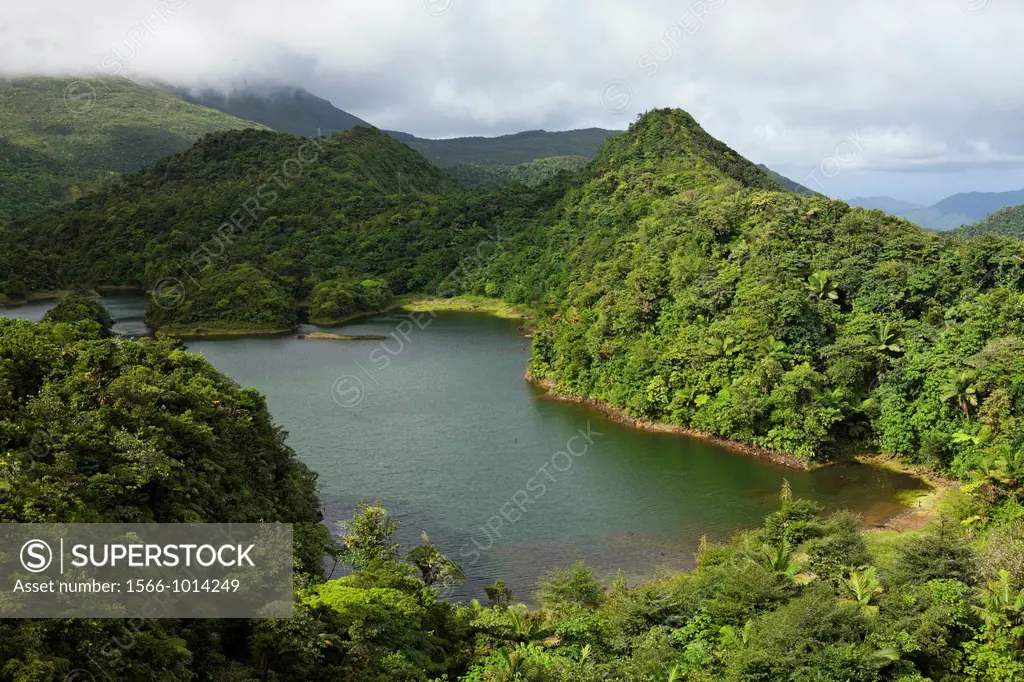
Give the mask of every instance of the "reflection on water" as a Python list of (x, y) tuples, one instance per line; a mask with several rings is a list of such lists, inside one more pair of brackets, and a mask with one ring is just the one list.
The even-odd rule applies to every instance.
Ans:
[[(361, 500), (382, 502), (400, 523), (399, 540), (409, 547), (419, 541), (421, 531), (467, 570), (469, 583), (454, 593), (455, 598), (481, 597), (485, 586), (503, 577), (520, 599), (528, 599), (543, 572), (582, 559), (610, 578), (621, 567), (631, 580), (654, 575), (658, 569), (689, 568), (702, 536), (721, 542), (739, 529), (752, 527), (777, 507), (782, 480), (788, 478), (796, 495), (814, 499), (829, 509), (850, 508), (877, 524), (899, 512), (898, 492), (922, 487), (914, 478), (851, 463), (810, 472), (792, 470), (702, 441), (624, 427), (585, 406), (549, 400), (522, 379), (530, 348), (514, 322), (477, 314), (443, 313), (410, 330), (407, 317), (394, 312), (325, 331), (388, 336), (386, 341), (337, 342), (300, 340), (293, 336), (191, 341), (187, 344), (241, 384), (261, 389), (277, 422), (289, 432), (288, 442), (317, 473), (324, 515), (329, 526), (348, 517)], [(125, 333), (141, 333), (142, 301), (115, 297), (105, 300)], [(580, 430), (594, 433), (591, 446), (575, 441), (576, 457), (559, 457)], [(341, 378), (356, 400), (339, 401), (335, 392)]]

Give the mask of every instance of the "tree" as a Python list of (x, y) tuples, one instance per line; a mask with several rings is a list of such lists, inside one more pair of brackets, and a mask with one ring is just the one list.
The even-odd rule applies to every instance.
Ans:
[(958, 371), (954, 370), (941, 388), (943, 401), (956, 403), (961, 412), (967, 417), (971, 417), (971, 408), (978, 406), (978, 371), (971, 369), (966, 369)]
[(44, 315), (43, 321), (51, 323), (73, 323), (83, 321), (90, 321), (96, 323), (99, 327), (100, 336), (105, 338), (110, 336), (114, 321), (108, 311), (97, 301), (88, 299), (76, 294), (72, 294), (65, 297), (53, 308)]
[(876, 578), (877, 568), (873, 566), (867, 566), (851, 572), (847, 578), (842, 581), (843, 585), (857, 603), (865, 610), (877, 611), (877, 608), (870, 605), (875, 596), (883, 592), (880, 581)]
[(365, 568), (376, 562), (396, 562), (399, 555), (399, 545), (391, 538), (398, 527), (398, 522), (392, 519), (386, 510), (378, 504), (371, 505), (363, 500), (351, 522), (339, 522), (341, 537), (341, 555), (346, 563), (356, 568)]
[(456, 562), (447, 557), (431, 543), (425, 530), (421, 536), (421, 543), (407, 554), (407, 560), (419, 570), (424, 584), (430, 587), (440, 583), (447, 587), (465, 582), (466, 576), (461, 566)]

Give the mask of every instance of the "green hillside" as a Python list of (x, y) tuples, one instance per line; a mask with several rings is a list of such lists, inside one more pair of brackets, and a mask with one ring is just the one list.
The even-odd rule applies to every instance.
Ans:
[(34, 77), (0, 80), (0, 220), (13, 219), (60, 200), (71, 199), (119, 174), (148, 167), (163, 157), (186, 150), (200, 137), (208, 133), (260, 126), (214, 110), (186, 103), (175, 97), (122, 78), (88, 79)]
[(388, 131), (396, 139), (421, 153), (434, 164), (443, 167), (465, 164), (516, 166), (544, 158), (567, 156), (580, 156), (592, 159), (606, 139), (619, 131), (592, 128), (578, 130), (553, 132), (543, 131), (528, 131), (496, 137), (469, 137), (445, 139), (426, 139), (400, 132)]
[[(530, 375), (558, 393), (604, 402), (633, 418), (676, 425), (818, 462), (848, 454), (881, 453), (965, 480), (934, 527), (902, 535), (861, 533), (860, 518), (843, 512), (827, 517), (783, 485), (777, 511), (727, 544), (701, 543), (694, 571), (630, 586), (621, 578), (610, 585), (582, 565), (555, 572), (542, 581), (531, 611), (499, 581), (487, 590), (489, 604), (447, 604), (441, 590), (463, 573), (426, 538), (408, 551), (394, 542), (395, 522), (377, 505), (364, 505), (335, 546), (310, 529), (297, 548), (295, 618), (288, 620), (141, 623), (145, 636), (110, 662), (112, 679), (351, 680), (358, 682), (662, 681), (959, 682), (1024, 678), (1024, 562), (1024, 322), (1024, 245), (992, 234), (963, 240), (927, 233), (908, 221), (821, 197), (795, 195), (677, 109), (644, 114), (625, 134), (610, 138), (587, 168), (531, 187), (516, 184), (490, 194), (466, 192), (450, 177), (380, 131), (357, 128), (318, 142), (253, 129), (206, 136), (191, 149), (84, 199), (6, 228), (0, 266), (8, 288), (47, 289), (80, 284), (154, 285), (187, 269), (200, 280), (168, 298), (158, 285), (149, 315), (160, 323), (266, 326), (293, 324), (295, 302), (308, 295), (325, 314), (380, 305), (392, 293), (438, 290), (504, 299), (536, 314)], [(0, 520), (310, 520), (313, 480), (295, 464), (257, 394), (239, 388), (168, 341), (103, 339), (96, 321), (71, 322), (80, 301), (45, 323), (0, 322), (0, 450), (8, 477), (0, 480)], [(0, 679), (46, 680), (82, 665), (120, 622), (0, 621)], [(328, 582), (311, 569), (319, 552), (336, 554), (351, 573)], [(34, 437), (48, 423), (59, 450), (33, 469)], [(251, 224), (243, 219), (252, 198), (266, 201)], [(243, 503), (221, 509), (224, 488)], [(499, 248), (472, 259), (500, 234)]]
[(214, 324), (223, 327), (278, 329), (295, 325), (295, 302), (309, 298), (318, 285), (374, 276), (382, 278), (394, 294), (427, 289), (458, 265), (460, 256), (486, 238), (496, 199), (478, 199), (465, 194), (458, 182), (379, 130), (356, 128), (317, 142), (274, 132), (247, 130), (207, 136), (187, 152), (161, 161), (152, 170), (124, 177), (120, 183), (46, 215), (12, 225), (3, 236), (14, 247), (0, 255), (0, 271), (8, 275), (2, 287), (10, 293), (68, 288), (81, 284), (150, 287), (168, 278), (188, 284), (189, 295), (172, 307), (153, 305), (149, 321), (161, 324)]
[(979, 222), (961, 227), (952, 233), (959, 237), (968, 238), (984, 234), (993, 234), (1016, 238), (1024, 238), (1024, 206), (1011, 206), (999, 210)]
[(62, 163), (42, 153), (18, 146), (0, 137), (0, 223), (7, 222), (27, 215), (44, 207), (79, 196), (90, 188), (100, 184), (112, 174), (106, 172), (77, 169)]
[(154, 89), (122, 78), (82, 80), (38, 77), (0, 81), (0, 136), (24, 148), (40, 152), (51, 158), (76, 168), (124, 173), (146, 167), (162, 157), (185, 150), (204, 134), (258, 126), (214, 110), (190, 104)]
[[(990, 238), (962, 243), (927, 233), (906, 221), (849, 207), (842, 202), (778, 192), (759, 169), (715, 143), (684, 112), (660, 111), (647, 114), (625, 137), (612, 140), (603, 149), (586, 183), (570, 192), (558, 211), (535, 229), (524, 231), (470, 288), (473, 293), (485, 293), (546, 309), (535, 337), (531, 373), (562, 392), (605, 401), (640, 419), (672, 423), (811, 459), (831, 457), (844, 452), (880, 450), (965, 475), (986, 452), (955, 437), (981, 429), (976, 417), (986, 398), (1024, 400), (1014, 380), (1024, 371), (1017, 358), (1022, 279), (1020, 242)], [(1014, 450), (1024, 444), (1024, 434), (1016, 432), (1020, 412), (1006, 413), (1010, 426), (997, 430)], [(966, 408), (944, 392), (948, 390), (976, 401)]]
[(308, 137), (331, 134), (359, 126), (372, 127), (369, 123), (334, 106), (328, 101), (318, 97), (300, 88), (274, 88), (262, 90), (235, 90), (227, 93), (209, 89), (195, 90), (163, 85), (157, 85), (162, 89), (188, 102), (219, 110), (246, 121), (255, 121), (273, 130)]
[(515, 183), (535, 186), (544, 182), (562, 172), (574, 173), (583, 170), (590, 160), (581, 156), (563, 156), (539, 159), (515, 166), (490, 165), (463, 163), (448, 167), (447, 171), (459, 179), (466, 187), (488, 191), (495, 191), (502, 186)]

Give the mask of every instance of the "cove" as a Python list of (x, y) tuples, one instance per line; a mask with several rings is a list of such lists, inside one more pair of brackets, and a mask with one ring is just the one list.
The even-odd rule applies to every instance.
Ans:
[[(755, 525), (777, 506), (783, 478), (789, 480), (796, 495), (816, 500), (829, 509), (847, 508), (862, 514), (867, 525), (877, 524), (902, 511), (899, 493), (924, 487), (909, 476), (858, 464), (842, 464), (812, 471), (793, 470), (704, 441), (623, 426), (584, 405), (551, 400), (523, 379), (531, 342), (521, 336), (514, 321), (473, 313), (417, 314), (416, 321), (397, 311), (333, 328), (305, 326), (298, 333), (328, 332), (353, 336), (385, 336), (383, 340), (316, 343), (293, 336), (189, 341), (188, 346), (240, 383), (263, 391), (276, 422), (289, 432), (288, 443), (318, 475), (325, 520), (330, 524), (348, 517), (361, 499), (381, 502), (400, 523), (399, 539), (408, 546), (418, 542), (421, 531), (466, 569), (470, 582), (451, 593), (454, 598), (480, 597), (494, 579), (502, 577), (520, 599), (528, 601), (542, 573), (583, 560), (608, 578), (621, 567), (632, 580), (652, 576), (660, 569), (689, 569), (702, 535), (714, 541)], [(124, 296), (104, 300), (119, 321), (118, 332), (141, 334), (142, 299)], [(1, 311), (38, 319), (51, 303)]]

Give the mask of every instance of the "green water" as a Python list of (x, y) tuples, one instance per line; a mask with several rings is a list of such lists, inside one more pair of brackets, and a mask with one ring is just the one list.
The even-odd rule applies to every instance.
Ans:
[[(737, 529), (754, 525), (777, 505), (782, 479), (789, 478), (795, 494), (862, 513), (867, 523), (878, 523), (901, 511), (895, 493), (921, 487), (909, 477), (860, 465), (841, 465), (813, 472), (794, 471), (697, 440), (621, 427), (584, 406), (549, 400), (522, 379), (530, 348), (514, 322), (479, 314), (449, 313), (419, 316), (419, 325), (396, 312), (328, 330), (353, 335), (385, 335), (388, 340), (346, 342), (301, 340), (291, 337), (191, 341), (188, 345), (241, 384), (261, 389), (277, 422), (290, 433), (289, 443), (319, 476), (322, 503), (328, 523), (347, 517), (360, 499), (383, 502), (401, 523), (401, 540), (413, 544), (422, 531), (466, 568), (471, 580), (456, 596), (480, 595), (484, 586), (501, 576), (520, 597), (528, 597), (543, 572), (582, 559), (607, 575), (622, 567), (633, 579), (654, 574), (658, 568), (689, 567), (702, 535), (723, 540)], [(135, 318), (139, 303), (122, 297), (113, 301), (113, 312)], [(43, 305), (20, 310), (27, 318), (42, 315)], [(130, 319), (121, 330), (138, 334), (138, 322)]]

